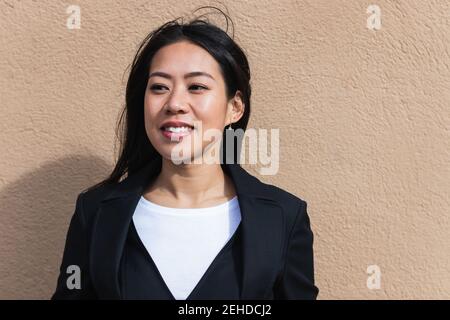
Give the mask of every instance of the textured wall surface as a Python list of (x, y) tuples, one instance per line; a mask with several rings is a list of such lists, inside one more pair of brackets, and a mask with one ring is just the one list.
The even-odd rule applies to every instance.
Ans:
[[(252, 70), (253, 86), (251, 128), (280, 128), (280, 167), (277, 176), (258, 176), (264, 181), (278, 185), (307, 201), (314, 234), (316, 281), (320, 290), (319, 299), (405, 299), (450, 298), (450, 292), (450, 1), (412, 0), (336, 1), (320, 0), (244, 1), (225, 1), (235, 25), (236, 40), (247, 50)], [(104, 177), (112, 168), (114, 157), (114, 126), (124, 99), (125, 71), (139, 43), (149, 31), (170, 19), (188, 13), (198, 5), (212, 3), (173, 0), (137, 1), (76, 1), (81, 9), (81, 29), (66, 28), (66, 8), (73, 3), (65, 1), (0, 0), (0, 297), (4, 299), (48, 299), (54, 289), (68, 225), (78, 192)], [(369, 30), (367, 7), (375, 3), (381, 10), (381, 28)], [(369, 265), (381, 268), (380, 289), (368, 289)], [(255, 167), (247, 168), (257, 176)]]

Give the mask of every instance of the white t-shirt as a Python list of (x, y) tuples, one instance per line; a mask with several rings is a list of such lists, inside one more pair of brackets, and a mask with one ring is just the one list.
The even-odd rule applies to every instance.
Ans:
[(133, 216), (133, 220), (139, 237), (155, 263), (167, 286), (176, 300), (185, 300), (195, 287), (217, 255), (233, 235), (241, 220), (241, 213), (237, 196), (226, 202), (215, 206), (204, 208), (171, 208), (155, 204), (141, 196)]

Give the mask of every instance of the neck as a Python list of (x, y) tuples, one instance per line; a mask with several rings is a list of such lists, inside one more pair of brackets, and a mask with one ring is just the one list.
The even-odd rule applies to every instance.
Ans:
[(179, 203), (191, 204), (198, 204), (216, 199), (230, 198), (235, 195), (235, 190), (232, 181), (223, 171), (220, 164), (183, 164), (177, 165), (163, 157), (162, 162), (161, 172), (149, 188), (147, 192), (159, 195), (165, 198), (170, 198)]

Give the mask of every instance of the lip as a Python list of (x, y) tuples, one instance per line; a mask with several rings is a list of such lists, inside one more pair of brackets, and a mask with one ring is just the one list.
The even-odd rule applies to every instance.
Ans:
[(193, 130), (194, 126), (193, 125), (186, 122), (175, 120), (168, 120), (170, 121), (163, 122), (163, 123), (160, 128), (161, 129), (163, 129), (165, 127), (191, 127)]
[[(186, 122), (174, 120), (170, 120), (165, 122), (161, 125), (160, 130), (163, 136), (171, 140), (172, 141), (182, 141), (184, 137), (189, 136), (192, 132), (194, 130), (194, 126)], [(164, 127), (172, 127), (188, 127), (192, 128), (189, 131), (185, 132), (172, 132), (164, 130)]]

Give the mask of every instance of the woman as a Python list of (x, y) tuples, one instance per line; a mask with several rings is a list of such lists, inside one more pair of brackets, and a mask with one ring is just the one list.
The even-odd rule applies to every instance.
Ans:
[[(165, 24), (147, 36), (134, 58), (126, 89), (126, 104), (119, 125), (126, 120), (120, 157), (111, 175), (105, 180), (78, 195), (75, 212), (70, 223), (56, 289), (51, 299), (315, 299), (319, 290), (314, 284), (313, 257), (313, 237), (306, 209), (306, 202), (282, 189), (264, 183), (244, 170), (237, 162), (238, 155), (229, 155), (224, 147), (228, 128), (246, 129), (250, 113), (250, 72), (247, 59), (243, 51), (223, 30), (204, 20), (198, 19), (182, 24), (177, 19)], [(215, 145), (220, 145), (220, 152), (210, 156), (214, 161), (202, 161), (212, 144), (201, 135), (209, 130), (223, 132), (222, 139), (215, 139)]]

